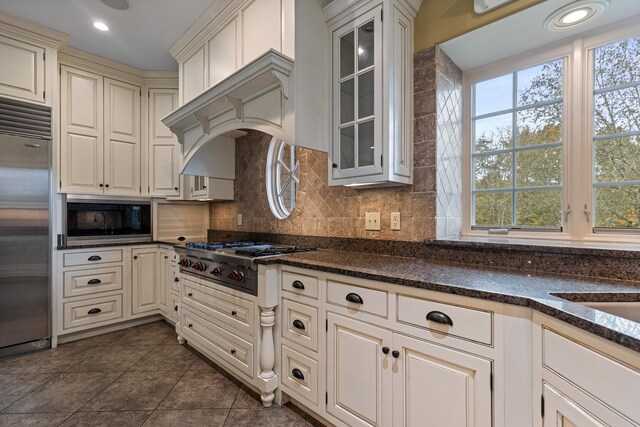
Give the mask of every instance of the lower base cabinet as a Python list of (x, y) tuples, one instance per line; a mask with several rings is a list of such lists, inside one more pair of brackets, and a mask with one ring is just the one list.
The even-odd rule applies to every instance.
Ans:
[(328, 413), (351, 426), (415, 426), (492, 427), (492, 393), (491, 386), (492, 364), (490, 360), (407, 336), (333, 313), (328, 313), (327, 364)]
[[(545, 405), (544, 424), (545, 427), (601, 427), (608, 426), (608, 424), (596, 418), (596, 417), (548, 384), (543, 384), (543, 393)], [(618, 426), (632, 426), (626, 422), (625, 424), (615, 424)]]

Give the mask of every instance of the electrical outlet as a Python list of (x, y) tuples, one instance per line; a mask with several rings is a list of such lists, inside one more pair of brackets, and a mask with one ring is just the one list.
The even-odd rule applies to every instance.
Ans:
[(400, 230), (401, 228), (401, 220), (400, 213), (398, 212), (395, 212), (391, 213), (391, 230)]
[(381, 230), (381, 217), (379, 212), (366, 212), (365, 217), (365, 228), (366, 230), (377, 231)]
[(237, 224), (238, 226), (242, 226), (243, 222), (242, 214), (237, 214)]

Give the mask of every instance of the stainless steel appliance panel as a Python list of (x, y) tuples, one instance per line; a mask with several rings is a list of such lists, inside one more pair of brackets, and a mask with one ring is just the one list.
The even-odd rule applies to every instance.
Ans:
[(50, 336), (49, 292), (50, 252), (49, 227), (49, 188), (50, 140), (4, 134), (0, 134), (0, 356), (4, 353), (1, 348), (40, 340)]

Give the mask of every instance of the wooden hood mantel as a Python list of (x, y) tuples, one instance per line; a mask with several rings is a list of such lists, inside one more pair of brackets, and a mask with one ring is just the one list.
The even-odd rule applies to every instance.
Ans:
[[(214, 173), (217, 166), (210, 163), (211, 156), (201, 156), (196, 153), (215, 151), (217, 145), (224, 146), (229, 144), (229, 139), (244, 135), (243, 129), (253, 129), (272, 135), (294, 145), (294, 102), (292, 76), (294, 60), (272, 49), (266, 53), (240, 69), (232, 75), (215, 85), (162, 119), (163, 123), (170, 128), (183, 146), (182, 174), (201, 174), (210, 168)], [(207, 158), (207, 165), (200, 164), (199, 157)], [(212, 177), (216, 174), (204, 174)]]

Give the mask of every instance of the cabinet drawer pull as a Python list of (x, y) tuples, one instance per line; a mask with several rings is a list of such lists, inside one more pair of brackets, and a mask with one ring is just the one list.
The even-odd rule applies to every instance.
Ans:
[(303, 374), (299, 369), (295, 368), (292, 371), (292, 376), (297, 379), (303, 381), (305, 379)]
[(175, 305), (174, 307), (174, 311), (176, 311), (177, 313), (178, 309), (178, 305)]
[(363, 304), (363, 300), (358, 294), (354, 293), (350, 293), (346, 295), (346, 299), (349, 303), (350, 302), (357, 304)]
[(305, 330), (306, 329), (304, 324), (301, 320), (295, 319), (297, 320), (294, 320), (292, 324), (293, 324), (294, 327), (301, 330)]
[(181, 280), (177, 277), (175, 277), (174, 280), (174, 282), (178, 282)]
[(398, 357), (399, 359), (400, 352), (396, 350), (392, 351), (392, 356), (397, 359)]
[(101, 284), (101, 280), (99, 279), (92, 279), (87, 282), (89, 285), (100, 284)]
[(188, 293), (188, 297), (192, 297), (194, 295), (192, 293)]
[(101, 312), (102, 310), (99, 308), (94, 308), (90, 309), (87, 313), (88, 314), (96, 314)]
[(102, 258), (100, 256), (94, 255), (95, 256), (90, 256), (88, 259), (88, 261), (100, 261)]
[(292, 282), (292, 287), (299, 290), (304, 290), (305, 288), (304, 284), (300, 281), (298, 280), (296, 280)]
[(236, 310), (232, 310), (231, 313), (232, 316), (236, 316), (237, 315), (237, 311)]
[(192, 328), (193, 324), (191, 323), (189, 323), (188, 326), (190, 328)]
[(234, 355), (236, 354), (236, 350), (235, 349), (231, 349), (230, 352), (233, 356)]
[(439, 311), (431, 311), (426, 315), (426, 319), (433, 322), (443, 324), (447, 324), (453, 327), (453, 323), (451, 318), (447, 315), (446, 314)]

